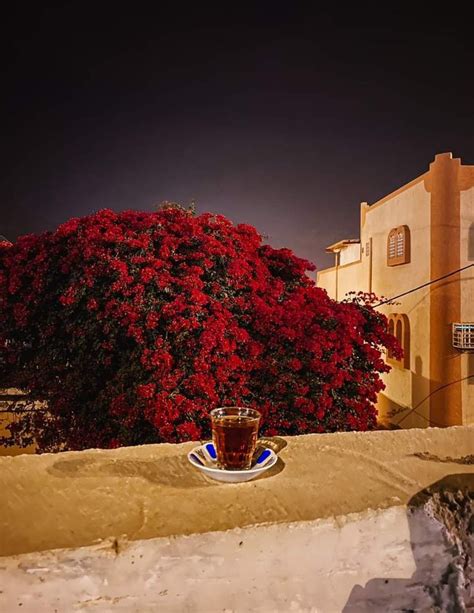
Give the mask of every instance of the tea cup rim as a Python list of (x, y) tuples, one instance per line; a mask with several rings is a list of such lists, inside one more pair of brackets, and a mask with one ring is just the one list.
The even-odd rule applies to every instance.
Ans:
[[(218, 415), (218, 412), (230, 409), (235, 409), (254, 413), (254, 415), (248, 415), (251, 417), (257, 418), (261, 418), (263, 414), (256, 409), (249, 407), (239, 406), (233, 405), (235, 406), (225, 406), (217, 407), (211, 410), (209, 414), (212, 417)], [(245, 412), (244, 415), (245, 417)]]

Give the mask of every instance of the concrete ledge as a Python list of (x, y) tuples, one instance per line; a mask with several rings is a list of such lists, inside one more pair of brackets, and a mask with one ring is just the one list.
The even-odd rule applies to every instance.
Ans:
[[(412, 610), (421, 611), (436, 610), (425, 607), (423, 584), (415, 581), (415, 589), (408, 590), (410, 579), (418, 570), (411, 549), (419, 546), (419, 555), (433, 555), (440, 570), (444, 569), (444, 550), (439, 541), (439, 526), (434, 525), (422, 532), (424, 542), (411, 541), (405, 507), (393, 507), (388, 509), (347, 516), (342, 520), (331, 519), (253, 527), (179, 537), (166, 537), (132, 542), (108, 540), (99, 545), (71, 550), (57, 550), (3, 558), (0, 565), (0, 610), (8, 612), (19, 611), (23, 613), (89, 611), (133, 613), (151, 613), (282, 612), (319, 612)], [(381, 586), (383, 592), (377, 600), (377, 590)], [(369, 598), (371, 607), (364, 607)]]
[(224, 484), (208, 481), (187, 463), (186, 453), (194, 444), (152, 446), (105, 451), (98, 450), (52, 455), (0, 458), (0, 552), (0, 611), (69, 613), (78, 610), (124, 613), (246, 611), (309, 612), (412, 610), (471, 610), (474, 606), (473, 548), (474, 486), (474, 427), (453, 428), (305, 436), (270, 440), (280, 451), (280, 461), (269, 475), (245, 484)]
[(279, 464), (257, 480), (241, 484), (221, 484), (209, 481), (187, 463), (186, 453), (195, 443), (176, 445), (153, 445), (141, 447), (0, 458), (0, 555), (6, 556), (28, 552), (90, 545), (101, 539), (124, 536), (130, 540), (210, 532), (270, 523), (308, 521), (403, 505), (420, 490), (452, 473), (474, 473), (474, 466), (467, 456), (474, 455), (474, 427), (312, 435), (272, 440), (272, 444), (281, 447)]

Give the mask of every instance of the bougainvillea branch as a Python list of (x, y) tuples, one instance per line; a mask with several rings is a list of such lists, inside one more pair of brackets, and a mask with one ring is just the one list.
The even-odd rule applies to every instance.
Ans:
[[(376, 422), (375, 395), (384, 387), (380, 375), (388, 370), (380, 354), (384, 347), (399, 353), (395, 339), (387, 333), (386, 317), (372, 309), (367, 301), (336, 303), (305, 274), (315, 267), (284, 249), (277, 250), (265, 245), (254, 227), (233, 224), (222, 216), (207, 214), (197, 216), (176, 206), (150, 213), (131, 211), (119, 213), (107, 210), (79, 219), (72, 219), (53, 232), (22, 237), (14, 244), (0, 244), (0, 387), (21, 388), (28, 393), (21, 403), (33, 403), (31, 412), (17, 411), (10, 438), (2, 443), (28, 444), (33, 436), (40, 451), (195, 440), (209, 436), (208, 411), (219, 405), (244, 405), (254, 407), (263, 412), (262, 435), (291, 434), (374, 428)], [(34, 402), (46, 403), (47, 411), (34, 409)]]

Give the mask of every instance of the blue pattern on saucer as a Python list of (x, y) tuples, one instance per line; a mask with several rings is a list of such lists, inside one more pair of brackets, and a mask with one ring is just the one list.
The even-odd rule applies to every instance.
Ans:
[(217, 456), (215, 448), (213, 443), (211, 442), (204, 445), (205, 448), (208, 452), (212, 460), (217, 460)]
[(277, 462), (278, 458), (274, 451), (269, 448), (263, 446), (263, 444), (258, 445), (250, 468), (242, 470), (226, 470), (222, 469), (217, 466), (217, 455), (215, 447), (212, 442), (207, 442), (191, 450), (188, 454), (188, 458), (191, 464), (209, 477), (218, 481), (233, 482), (239, 482), (251, 480), (264, 472), (273, 466)]

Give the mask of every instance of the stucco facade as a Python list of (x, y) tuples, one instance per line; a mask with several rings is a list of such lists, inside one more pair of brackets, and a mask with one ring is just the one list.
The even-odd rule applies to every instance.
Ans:
[[(460, 351), (452, 347), (452, 324), (456, 322), (474, 322), (474, 267), (440, 281), (436, 280), (474, 262), (474, 166), (464, 166), (448, 153), (437, 155), (427, 172), (374, 204), (361, 203), (360, 248), (358, 255), (354, 248), (355, 240), (341, 241), (327, 248), (335, 253), (336, 266), (320, 271), (317, 277), (318, 285), (326, 289), (331, 297), (341, 300), (351, 291), (373, 292), (379, 297), (388, 299), (423, 285), (428, 285), (378, 308), (388, 316), (401, 315), (406, 319), (408, 331), (407, 361), (405, 365), (391, 360), (393, 368), (384, 378), (386, 388), (378, 398), (379, 419), (406, 427), (444, 426), (474, 423), (474, 354)], [(406, 231), (407, 262), (390, 259), (389, 234), (400, 228)]]
[[(461, 267), (474, 263), (474, 167), (470, 167), (470, 172), (467, 176), (467, 184), (471, 186), (462, 191), (460, 200), (461, 208), (461, 235), (460, 239), (461, 249)], [(465, 423), (474, 423), (474, 368), (474, 353), (461, 355), (461, 376), (465, 383), (462, 388), (462, 403)], [(461, 315), (462, 321), (474, 322), (474, 267), (461, 272)]]

